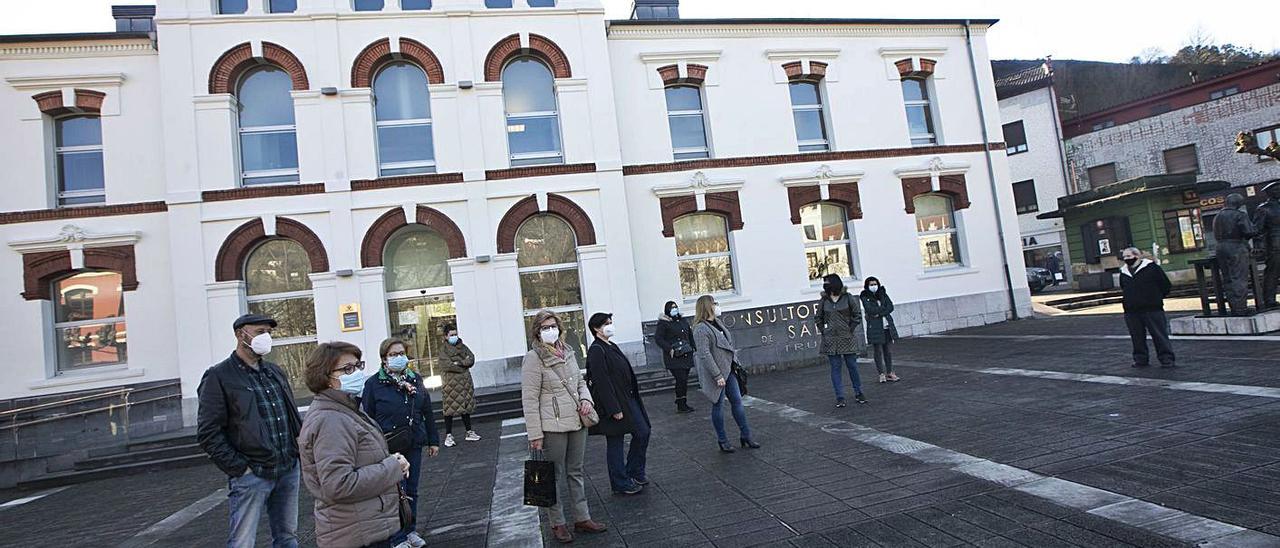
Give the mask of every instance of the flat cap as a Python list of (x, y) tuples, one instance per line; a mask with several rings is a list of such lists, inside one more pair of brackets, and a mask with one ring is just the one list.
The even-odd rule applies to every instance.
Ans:
[(233, 323), (233, 329), (239, 329), (246, 325), (257, 325), (264, 324), (269, 325), (273, 328), (277, 326), (277, 322), (269, 316), (261, 314), (245, 314), (236, 319)]

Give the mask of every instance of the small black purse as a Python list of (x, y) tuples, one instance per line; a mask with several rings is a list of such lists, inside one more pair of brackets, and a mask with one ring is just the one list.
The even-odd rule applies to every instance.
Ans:
[(384, 435), (388, 447), (389, 453), (396, 453), (407, 454), (413, 447), (413, 433), (412, 424), (395, 428)]
[(749, 394), (748, 390), (747, 381), (749, 374), (743, 369), (735, 363), (732, 367), (732, 373), (736, 378), (740, 393), (740, 395), (745, 396)]
[(678, 337), (672, 344), (671, 350), (673, 357), (679, 358), (687, 356), (693, 353), (694, 349), (689, 341), (683, 337)]

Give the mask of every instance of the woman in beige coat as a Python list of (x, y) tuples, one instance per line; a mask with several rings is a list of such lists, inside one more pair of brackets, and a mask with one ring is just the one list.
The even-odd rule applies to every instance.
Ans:
[(314, 498), (316, 543), (321, 548), (391, 547), (389, 540), (400, 529), (398, 483), (408, 475), (409, 463), (401, 454), (390, 454), (382, 432), (377, 423), (360, 410), (354, 398), (364, 384), (363, 363), (359, 347), (343, 342), (319, 344), (308, 359), (304, 373), (307, 386), (316, 395), (303, 421), (298, 440), (303, 481)]
[[(536, 314), (531, 328), (532, 348), (524, 357), (522, 365), (522, 405), (531, 451), (544, 453), (546, 459), (554, 463), (557, 482), (566, 482), (570, 496), (569, 503), (575, 518), (574, 530), (588, 533), (602, 533), (606, 527), (590, 518), (586, 495), (583, 465), (587, 435), (581, 417), (592, 413), (593, 401), (573, 352), (563, 341), (560, 319), (554, 312), (543, 310)], [(563, 508), (564, 498), (557, 496), (557, 504), (547, 508), (553, 535), (560, 543), (573, 542), (573, 536), (566, 524)]]

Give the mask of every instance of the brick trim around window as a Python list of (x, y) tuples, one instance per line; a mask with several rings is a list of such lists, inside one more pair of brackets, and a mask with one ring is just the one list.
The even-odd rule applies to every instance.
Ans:
[(894, 63), (902, 79), (910, 78), (925, 79), (933, 74), (936, 64), (935, 60), (924, 58), (919, 58), (919, 70), (915, 70), (913, 59), (909, 58), (905, 58)]
[(432, 185), (458, 183), (463, 182), (463, 175), (457, 171), (450, 173), (442, 173), (381, 177), (374, 179), (355, 180), (351, 181), (351, 191), (357, 191)]
[(441, 63), (433, 52), (423, 44), (414, 40), (401, 37), (399, 41), (399, 53), (390, 52), (390, 38), (384, 38), (369, 45), (356, 56), (351, 69), (351, 85), (354, 89), (371, 87), (374, 75), (386, 64), (398, 60), (409, 60), (424, 70), (429, 84), (440, 84), (445, 82), (444, 72)]
[(300, 184), (268, 185), (243, 187), (231, 189), (202, 191), (202, 200), (206, 202), (229, 201), (234, 200), (317, 194), (322, 194), (326, 191), (324, 183), (304, 183)]
[(523, 178), (585, 173), (594, 173), (597, 169), (596, 163), (580, 163), (578, 164), (561, 164), (530, 166), (491, 170), (485, 170), (485, 179), (490, 181)]
[(680, 217), (691, 214), (700, 213), (714, 213), (726, 217), (728, 221), (729, 230), (741, 230), (744, 225), (737, 191), (709, 193), (705, 195), (705, 210), (697, 209), (696, 196), (692, 195), (659, 198), (663, 227), (663, 236), (668, 237), (674, 237), (674, 221)]
[(528, 34), (529, 48), (521, 47), (519, 34), (511, 34), (494, 45), (487, 54), (485, 62), (485, 81), (494, 82), (501, 80), (501, 73), (507, 62), (516, 57), (523, 55), (529, 55), (539, 59), (550, 67), (555, 78), (568, 78), (572, 77), (570, 64), (566, 55), (560, 47), (548, 38), (535, 34)]
[(304, 66), (298, 58), (286, 48), (270, 42), (262, 42), (262, 58), (253, 58), (251, 44), (246, 42), (227, 50), (211, 67), (208, 79), (208, 90), (210, 94), (234, 93), (240, 78), (244, 73), (263, 64), (275, 65), (288, 73), (292, 81), (292, 89), (296, 91), (309, 89), (309, 82)]
[[(254, 219), (233, 230), (224, 241), (218, 252), (215, 262), (215, 280), (219, 282), (244, 279), (244, 264), (249, 255), (258, 244), (268, 239), (261, 219)], [(276, 237), (290, 239), (300, 244), (307, 253), (312, 273), (321, 273), (329, 271), (329, 263), (323, 243), (314, 232), (298, 221), (282, 217), (276, 217)]]
[(663, 81), (665, 86), (682, 85), (689, 85), (700, 86), (705, 82), (708, 66), (699, 64), (691, 64), (686, 64), (686, 77), (682, 78), (679, 75), (679, 67), (675, 64), (667, 65), (657, 68), (659, 74)]
[(555, 214), (568, 222), (576, 234), (577, 246), (596, 245), (596, 236), (592, 222), (586, 213), (576, 204), (567, 198), (554, 194), (547, 194), (547, 211), (539, 211), (536, 196), (532, 195), (519, 201), (508, 210), (499, 223), (497, 233), (497, 248), (499, 253), (508, 253), (515, 252), (515, 237), (520, 226), (531, 217), (544, 213)]
[[(967, 209), (970, 205), (965, 176), (961, 173), (951, 175), (942, 175), (938, 177), (939, 189), (935, 192), (952, 197), (954, 210)], [(905, 211), (909, 214), (915, 214), (914, 198), (924, 194), (934, 193), (931, 177), (914, 177), (902, 179), (902, 183)]]
[[(403, 208), (396, 208), (385, 213), (372, 224), (366, 233), (361, 246), (361, 263), (364, 268), (382, 266), (386, 244), (394, 233), (407, 225)], [(416, 209), (415, 224), (425, 226), (433, 230), (445, 240), (449, 253), (448, 259), (462, 258), (467, 256), (464, 236), (456, 224), (444, 214), (434, 209), (419, 205)]]
[(56, 90), (44, 92), (32, 96), (41, 112), (51, 116), (61, 116), (74, 113), (91, 114), (100, 114), (106, 94), (98, 91), (76, 88), (74, 92), (75, 105), (70, 106), (64, 105), (62, 90)]
[(104, 217), (164, 212), (168, 210), (166, 203), (161, 201), (90, 206), (79, 206), (48, 209), (20, 211), (0, 213), (0, 225), (79, 218)]
[(863, 215), (860, 205), (860, 196), (856, 182), (832, 184), (828, 185), (828, 200), (821, 200), (821, 190), (819, 186), (795, 186), (787, 188), (792, 224), (797, 225), (801, 224), (800, 209), (808, 205), (821, 202), (827, 202), (837, 204), (843, 207), (849, 220), (862, 219)]
[(120, 273), (124, 292), (136, 290), (139, 284), (137, 279), (134, 246), (130, 245), (84, 248), (84, 269), (78, 270), (72, 268), (70, 251), (66, 250), (23, 254), (24, 288), (22, 296), (25, 300), (51, 300), (52, 285), (55, 280), (78, 272), (100, 270)]
[(826, 63), (814, 61), (809, 61), (810, 69), (808, 73), (804, 72), (802, 61), (793, 61), (781, 65), (789, 81), (818, 81), (825, 77), (827, 67)]

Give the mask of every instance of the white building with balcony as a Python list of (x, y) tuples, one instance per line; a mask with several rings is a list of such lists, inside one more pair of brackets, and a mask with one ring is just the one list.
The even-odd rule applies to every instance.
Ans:
[(815, 361), (817, 337), (809, 317), (824, 274), (839, 273), (853, 289), (868, 275), (880, 278), (898, 305), (897, 323), (904, 336), (997, 322), (1030, 313), (1010, 177), (984, 35), (994, 20), (681, 20), (672, 1), (638, 0), (635, 20), (609, 21), (599, 0), (248, 0), (161, 0), (153, 15), (124, 10), (117, 33), (0, 37), (1, 150), (0, 287), (9, 374), (0, 394), (9, 407), (117, 387), (148, 388), (175, 407), (146, 418), (168, 426), (192, 421), (196, 388), (204, 370), (234, 350), (233, 318), (252, 310), (279, 319), (272, 359), (297, 377), (305, 355), (316, 341), (347, 340), (373, 354), (386, 336), (406, 337), (429, 376), (443, 323), (454, 322), (479, 361), (473, 370), (478, 387), (516, 382), (531, 315), (545, 307), (563, 313), (572, 342), (585, 346), (584, 315), (613, 312), (619, 340), (638, 366), (656, 360), (644, 343), (648, 325), (671, 299), (690, 312), (699, 294), (716, 294), (751, 366), (769, 367)]

